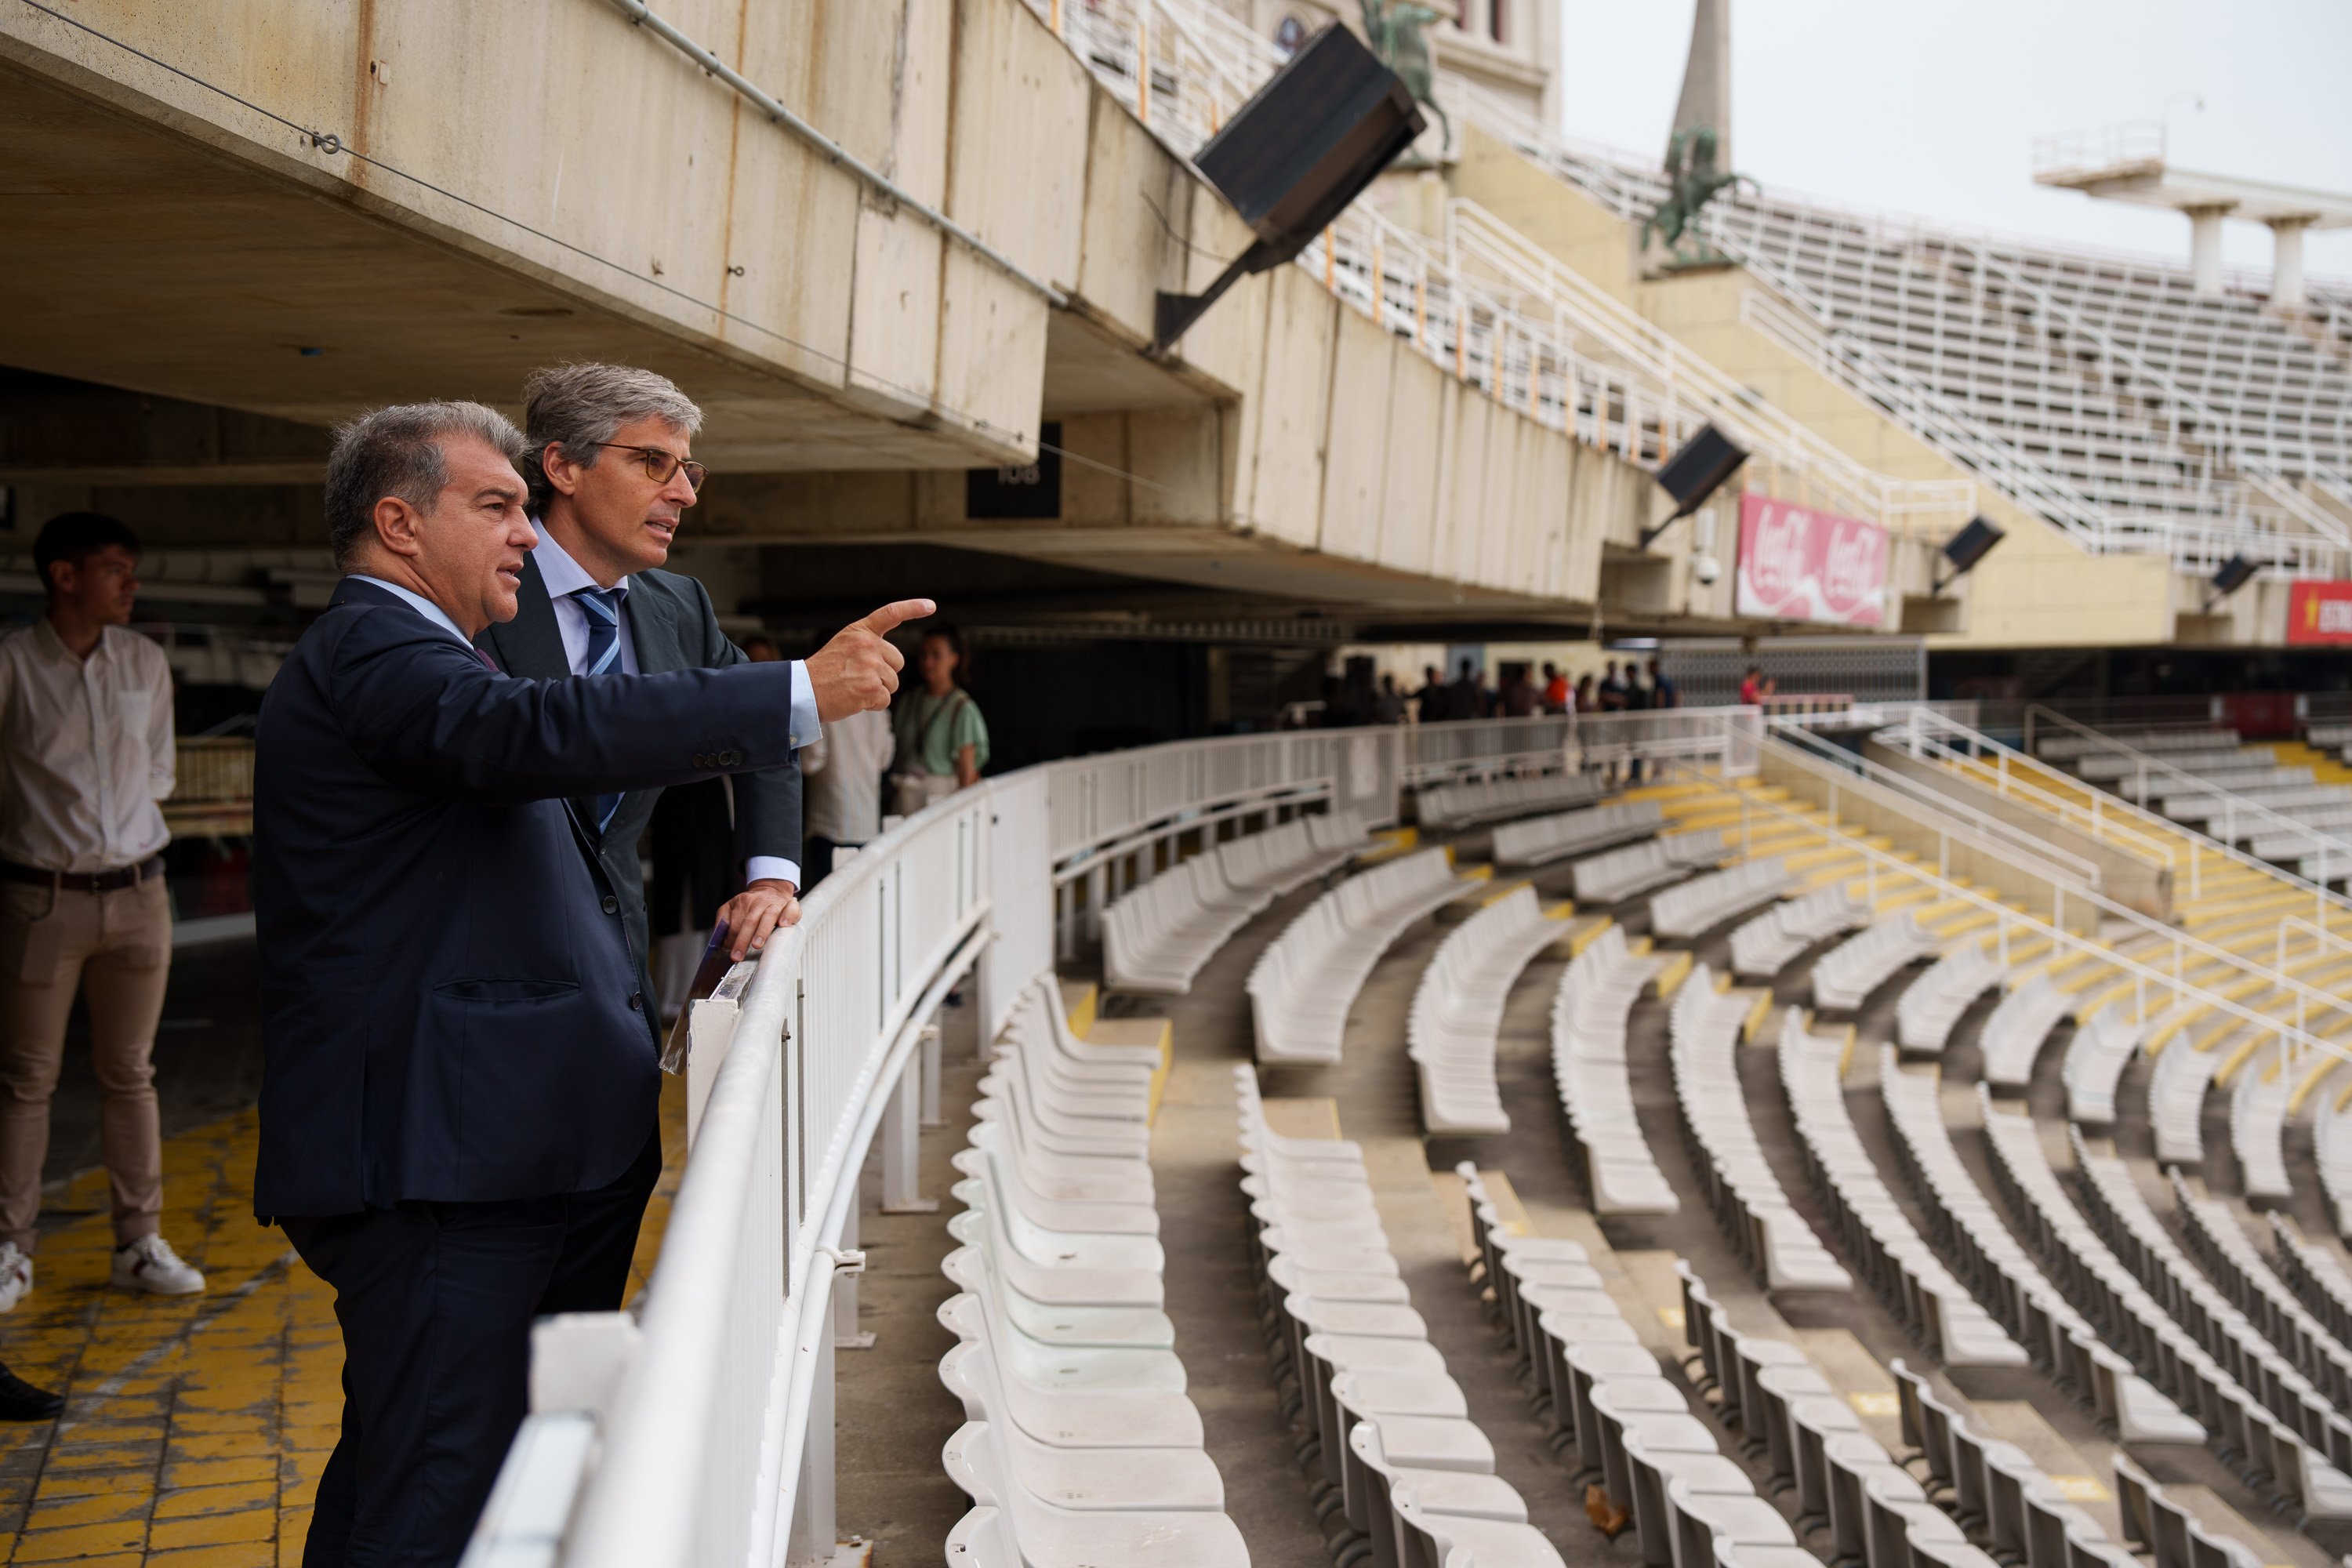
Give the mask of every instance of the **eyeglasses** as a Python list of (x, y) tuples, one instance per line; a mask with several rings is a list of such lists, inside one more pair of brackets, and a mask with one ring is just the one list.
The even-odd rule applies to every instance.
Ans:
[(698, 493), (708, 475), (708, 468), (699, 462), (679, 458), (673, 453), (658, 448), (607, 442), (596, 446), (632, 452), (638, 456), (650, 479), (658, 485), (666, 485), (682, 468), (690, 489)]

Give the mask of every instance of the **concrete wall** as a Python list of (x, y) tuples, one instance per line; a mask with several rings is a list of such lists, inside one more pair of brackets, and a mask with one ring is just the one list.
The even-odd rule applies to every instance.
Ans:
[(2049, 813), (2010, 798), (1935, 763), (1872, 740), (1864, 743), (1864, 757), (1912, 779), (1963, 805), (2027, 829), (2058, 848), (2098, 866), (2105, 896), (2156, 919), (2168, 921), (2173, 913), (2172, 869), (2122, 847), (2057, 822)]

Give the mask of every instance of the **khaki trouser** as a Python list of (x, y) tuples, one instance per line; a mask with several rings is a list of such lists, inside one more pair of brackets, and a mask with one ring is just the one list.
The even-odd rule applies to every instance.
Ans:
[(165, 881), (159, 876), (138, 886), (102, 893), (56, 890), (20, 883), (0, 883), (0, 1240), (33, 1251), (49, 1129), (50, 1100), (59, 1075), (68, 1016), (78, 990), (85, 994), (90, 1019), (93, 1062), (101, 1090), (101, 1146), (111, 1184), (113, 1228), (118, 1247), (157, 1231), (163, 1194), (158, 1104), (152, 1080), (151, 1053), (168, 978), (172, 923)]

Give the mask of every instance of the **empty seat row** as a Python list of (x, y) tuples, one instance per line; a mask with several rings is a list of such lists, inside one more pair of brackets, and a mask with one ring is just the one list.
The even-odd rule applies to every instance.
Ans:
[(2256, 1329), (2341, 1410), (2352, 1409), (2352, 1353), (2273, 1271), (2221, 1201), (2193, 1194), (2179, 1172), (2169, 1173), (2188, 1246), (2207, 1275)]
[(1466, 1187), (1475, 1246), (1470, 1281), (1491, 1296), (1498, 1326), (1521, 1363), (1533, 1404), (1554, 1448), (1574, 1454), (1575, 1479), (1588, 1483), (1587, 1513), (1606, 1529), (1633, 1526), (1644, 1568), (1801, 1568), (1812, 1559), (1800, 1556), (1786, 1518), (1758, 1498), (1745, 1469), (1719, 1452), (1712, 1436), (1623, 1316), (1580, 1243), (1531, 1236), (1504, 1223), (1477, 1170), (1466, 1163), (1456, 1169)]
[(2273, 1252), (2280, 1276), (2341, 1344), (2352, 1345), (2352, 1274), (2323, 1247), (2300, 1237), (2281, 1215), (2267, 1215), (2273, 1235)]
[(2206, 1092), (2225, 1058), (2221, 1050), (2198, 1051), (2184, 1038), (2176, 1038), (2158, 1054), (2149, 1077), (2148, 1115), (2155, 1140), (2156, 1157), (2160, 1163), (2200, 1163), (2203, 1158), (2202, 1113)]
[(2240, 745), (2240, 736), (2234, 729), (2195, 727), (2167, 730), (2117, 731), (2096, 736), (2053, 734), (2039, 737), (2033, 749), (2036, 754), (2050, 761), (2068, 762), (2094, 753), (2111, 752), (2120, 745), (2153, 755), (2168, 752), (2231, 748)]
[(2116, 1500), (2126, 1539), (2153, 1556), (2152, 1568), (2262, 1568), (2266, 1556), (2242, 1542), (2209, 1531), (2194, 1514), (2165, 1495), (2163, 1489), (2119, 1452), (2114, 1461)]
[(1795, 1498), (1801, 1525), (1828, 1530), (1827, 1558), (1871, 1568), (1988, 1568), (1993, 1560), (1969, 1541), (1954, 1521), (1929, 1500), (1923, 1487), (1865, 1432), (1854, 1410), (1796, 1345), (1785, 1340), (1738, 1331), (1686, 1261), (1677, 1260), (1685, 1341), (1696, 1352), (1697, 1385), (1717, 1416), (1744, 1436), (1744, 1452), (1760, 1453), (1778, 1492)]
[(2059, 989), (2046, 973), (2038, 973), (2023, 984), (2007, 993), (1986, 1018), (1979, 1038), (1983, 1058), (1982, 1078), (1996, 1088), (2021, 1089), (2029, 1085), (2042, 1046), (2058, 1023), (2074, 1013), (2074, 997)]
[(1783, 1016), (1778, 1063), (1810, 1177), (1850, 1258), (1901, 1320), (1917, 1329), (1927, 1347), (1948, 1365), (2022, 1366), (2029, 1361), (2025, 1352), (1997, 1324), (1910, 1224), (1856, 1133), (1845, 1100), (1843, 1077), (1852, 1031), (1816, 1036), (1793, 1007)]
[(1488, 905), (1449, 934), (1433, 956), (1414, 995), (1407, 1018), (1407, 1049), (1418, 1073), (1423, 1124), (1430, 1134), (1505, 1133), (1511, 1126), (1496, 1082), (1497, 1039), (1506, 1000), (1519, 973), (1548, 945), (1560, 939), (1568, 929), (1540, 905), (1531, 886), (1523, 885)]
[(2038, 1249), (2063, 1292), (2148, 1381), (2201, 1424), (2215, 1452), (2238, 1463), (2249, 1484), (2273, 1486), (2284, 1506), (2316, 1516), (2337, 1517), (2352, 1505), (2352, 1485), (2316, 1447), (2267, 1409), (2162, 1308), (2069, 1199), (2042, 1144), (2040, 1130), (2030, 1117), (1996, 1110), (1985, 1085), (1977, 1089), (1997, 1184), (2027, 1241)]
[(2116, 1121), (2116, 1100), (2120, 1076), (2139, 1049), (2147, 1027), (2133, 1017), (2133, 1004), (2120, 999), (2101, 1006), (2089, 1020), (2079, 1025), (2069, 1043), (2062, 1068), (2070, 1121), (2104, 1125)]
[(1851, 1278), (1789, 1202), (1757, 1137), (1737, 1067), (1739, 1040), (1755, 999), (1747, 994), (1717, 991), (1707, 967), (1701, 963), (1677, 990), (1669, 1016), (1670, 1061), (1684, 1127), (1718, 1219), (1755, 1274), (1771, 1289), (1848, 1290)]
[(1570, 963), (1562, 976), (1551, 1013), (1552, 1057), (1557, 1089), (1580, 1158), (1596, 1213), (1670, 1215), (1678, 1211), (1678, 1198), (1658, 1168), (1640, 1126), (1630, 1084), (1626, 1043), (1628, 1013), (1642, 993), (1658, 977), (1665, 961), (1654, 954), (1634, 952), (1620, 927), (1612, 924)]
[(2326, 1086), (2314, 1124), (2315, 1163), (2331, 1217), (2339, 1235), (2352, 1237), (2352, 1110), (2347, 1110), (2347, 1102), (2352, 1102), (2352, 1087), (2337, 1094), (2332, 1083)]
[(1223, 1479), (1208, 1455), (1162, 1302), (1163, 1264), (1148, 1152), (1150, 1082), (1160, 1057), (1155, 1049), (1090, 1046), (1070, 1035), (1050, 977), (1023, 995), (981, 1087), (981, 1118), (953, 1163), (964, 1175), (953, 1194), (966, 1207), (949, 1226), (960, 1246), (942, 1265), (958, 1291), (938, 1311), (959, 1342), (940, 1363), (940, 1379), (962, 1404), (966, 1419), (942, 1452), (947, 1471), (975, 1505), (949, 1535), (948, 1560), (985, 1568), (1078, 1568), (1103, 1563), (1247, 1568), (1248, 1548), (1223, 1510)]
[(1731, 970), (1742, 978), (1768, 978), (1775, 975), (1803, 952), (1832, 936), (1860, 928), (1873, 919), (1871, 904), (1842, 882), (1775, 904), (1737, 928), (1730, 937)]
[(2352, 723), (2341, 722), (2321, 722), (2307, 724), (2304, 735), (2305, 743), (2322, 750), (2334, 750), (2352, 744)]
[(1936, 956), (1940, 940), (1907, 910), (1891, 918), (1879, 920), (1823, 955), (1811, 969), (1811, 985), (1816, 1006), (1841, 1010), (1858, 1009), (1869, 994), (1909, 964)]
[(1432, 847), (1360, 872), (1328, 890), (1300, 914), (1260, 956), (1248, 980), (1258, 1058), (1265, 1062), (1338, 1063), (1346, 1018), (1370, 971), (1406, 928), (1461, 894), (1466, 884), (1454, 875), (1447, 850)]
[(1439, 1565), (1473, 1561), (1488, 1568), (1560, 1568), (1560, 1556), (1528, 1521), (1523, 1497), (1494, 1472), (1494, 1447), (1467, 1414), (1467, 1401), (1413, 1308), (1382, 1226), (1359, 1144), (1334, 1139), (1291, 1138), (1275, 1131), (1265, 1118), (1254, 1068), (1234, 1069), (1245, 1195), (1250, 1198), (1255, 1264), (1278, 1390), (1310, 1434), (1301, 1462), (1310, 1464), (1319, 1503), (1338, 1503), (1362, 1549), (1354, 1553), (1386, 1563)]
[(1613, 803), (1497, 826), (1492, 835), (1492, 858), (1497, 866), (1532, 866), (1587, 854), (1660, 833), (1665, 825), (1662, 806), (1655, 801)]
[(1779, 898), (1795, 879), (1784, 858), (1777, 855), (1756, 858), (1697, 878), (1657, 894), (1651, 901), (1651, 930), (1659, 936), (1694, 938), (1766, 901)]
[(2230, 765), (2211, 765), (2188, 777), (2168, 771), (2143, 774), (2133, 773), (2115, 781), (2112, 787), (2126, 798), (2157, 806), (2168, 816), (2189, 816), (2198, 819), (2219, 813), (2220, 803), (2230, 795), (2311, 785), (2315, 775), (2309, 767), (2285, 767), (2263, 757), (2245, 757)]
[(2000, 1562), (2022, 1563), (2025, 1568), (2137, 1568), (2137, 1563), (2084, 1510), (2067, 1500), (2060, 1487), (2018, 1446), (1977, 1431), (1959, 1410), (1937, 1397), (1926, 1380), (1898, 1358), (1888, 1366), (1897, 1384), (1897, 1403), (1902, 1437), (1918, 1451), (1928, 1488), (1949, 1491), (1954, 1516), (1986, 1537)]
[(1457, 828), (1591, 803), (1607, 793), (1607, 784), (1600, 775), (1577, 773), (1549, 773), (1444, 784), (1423, 789), (1416, 796), (1417, 821), (1425, 827), (1443, 829)]
[(2000, 983), (2003, 970), (1993, 950), (1981, 940), (1966, 940), (1945, 954), (1904, 989), (1896, 1006), (1897, 1039), (1905, 1051), (1940, 1053), (1947, 1043), (1951, 1030), (1978, 996)]
[(1734, 834), (1728, 829), (1706, 829), (1668, 835), (1580, 859), (1573, 868), (1573, 896), (1581, 903), (1612, 904), (1677, 880), (1698, 868), (1718, 865), (1729, 852)]
[[(2271, 765), (2272, 758), (2267, 752), (2252, 752), (2238, 747), (2200, 748), (2162, 754), (2160, 773), (2201, 774), (2212, 771)], [(2109, 783), (2136, 776), (2146, 762), (2124, 752), (2093, 752), (2082, 757), (2076, 771), (2087, 782)]]
[(1904, 1073), (1892, 1047), (1882, 1047), (1880, 1088), (1900, 1161), (1930, 1220), (1930, 1229), (1962, 1279), (2036, 1363), (2088, 1400), (2097, 1418), (2126, 1441), (2200, 1444), (2207, 1436), (2201, 1426), (2148, 1384), (2053, 1285), (2009, 1228), (1957, 1151), (1942, 1108), (1939, 1079), (1933, 1073)]
[[(2127, 1163), (2118, 1157), (2093, 1153), (2078, 1129), (2070, 1130), (2086, 1213), (2117, 1256), (2184, 1331), (2259, 1404), (2340, 1468), (2352, 1465), (2352, 1420), (2337, 1411), (2326, 1392), (2303, 1373), (2195, 1266), (2149, 1205)], [(2352, 1477), (2336, 1476), (2335, 1505), (2352, 1510)]]
[(2292, 1196), (2293, 1187), (2284, 1145), (2284, 1126), (2295, 1081), (2295, 1067), (2275, 1048), (2263, 1048), (2240, 1066), (2231, 1091), (2230, 1121), (2231, 1145), (2239, 1166), (2242, 1194), (2249, 1199), (2284, 1201)]
[(1130, 890), (1103, 911), (1102, 932), (1106, 983), (1114, 989), (1150, 994), (1185, 994), (1201, 968), (1240, 927), (1285, 893), (1344, 863), (1367, 846), (1365, 829), (1352, 812), (1303, 818), (1216, 846)]

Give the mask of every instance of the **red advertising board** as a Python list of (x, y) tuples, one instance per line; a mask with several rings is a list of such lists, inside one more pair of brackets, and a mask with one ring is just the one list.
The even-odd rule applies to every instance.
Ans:
[(2291, 584), (2286, 642), (2290, 645), (2352, 645), (2352, 581), (2297, 581)]
[(1750, 493), (1742, 495), (1735, 612), (1739, 616), (1762, 619), (1876, 627), (1884, 621), (1888, 552), (1886, 533), (1877, 526)]

